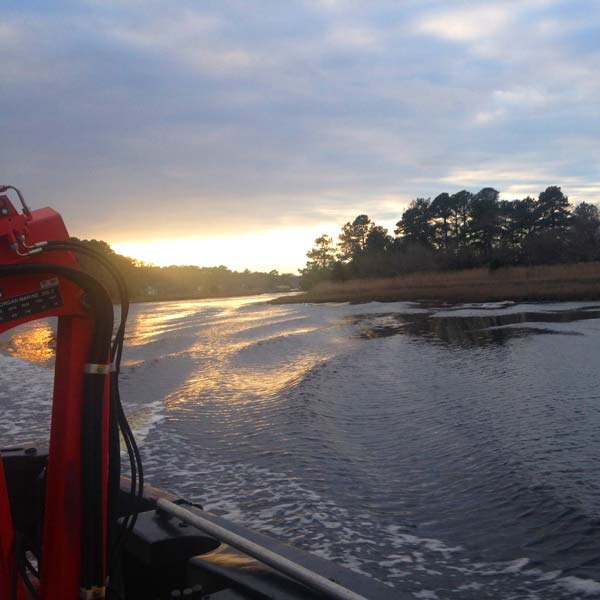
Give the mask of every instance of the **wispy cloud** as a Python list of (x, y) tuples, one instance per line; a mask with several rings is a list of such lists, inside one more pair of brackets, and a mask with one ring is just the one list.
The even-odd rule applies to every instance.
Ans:
[(435, 36), (442, 39), (460, 42), (472, 42), (493, 37), (508, 27), (512, 23), (510, 2), (505, 3), (490, 6), (478, 5), (456, 9), (447, 9), (420, 17), (416, 22), (417, 31)]
[(4, 176), (24, 186), (35, 204), (52, 203), (71, 216), (72, 228), (80, 234), (119, 231), (120, 240), (138, 225), (154, 236), (165, 230), (165, 205), (176, 215), (177, 228), (188, 236), (218, 230), (224, 234), (351, 218), (354, 211), (367, 211), (374, 219), (392, 220), (415, 195), (433, 195), (453, 187), (495, 185), (509, 195), (560, 182), (573, 198), (598, 201), (597, 166), (600, 155), (600, 78), (600, 8), (582, 0), (508, 0), (487, 3), (396, 1), (312, 0), (200, 3), (185, 0), (175, 3), (164, 0), (87, 2), (77, 5), (60, 0), (51, 7), (15, 2), (0, 9), (0, 50), (3, 60), (0, 100), (0, 131), (5, 141), (0, 150)]

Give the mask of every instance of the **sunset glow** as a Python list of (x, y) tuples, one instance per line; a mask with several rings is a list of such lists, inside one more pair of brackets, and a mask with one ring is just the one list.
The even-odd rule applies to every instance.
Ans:
[(213, 237), (147, 240), (130, 242), (117, 242), (110, 244), (117, 253), (160, 266), (179, 264), (199, 265), (207, 267), (224, 265), (231, 269), (240, 271), (246, 269), (265, 271), (276, 269), (281, 272), (294, 272), (306, 264), (306, 251), (312, 247), (314, 239), (325, 232), (335, 238), (339, 229), (336, 225), (322, 224), (309, 227), (284, 227), (232, 237)]

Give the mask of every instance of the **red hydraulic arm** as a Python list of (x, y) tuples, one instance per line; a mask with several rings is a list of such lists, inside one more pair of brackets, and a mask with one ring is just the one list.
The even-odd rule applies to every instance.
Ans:
[[(58, 317), (55, 374), (45, 502), (39, 596), (44, 600), (74, 600), (78, 598), (103, 598), (106, 572), (106, 545), (108, 454), (109, 378), (100, 368), (101, 405), (94, 408), (100, 417), (94, 424), (101, 443), (101, 480), (95, 483), (99, 497), (93, 499), (101, 508), (101, 552), (93, 560), (100, 563), (102, 581), (82, 590), (82, 554), (86, 553), (85, 520), (88, 515), (84, 514), (86, 487), (85, 457), (81, 447), (87, 443), (84, 434), (84, 371), (90, 372), (89, 355), (94, 333), (94, 315), (83, 289), (65, 274), (64, 268), (81, 270), (74, 254), (68, 251), (42, 252), (36, 244), (50, 240), (69, 241), (69, 235), (59, 214), (48, 208), (31, 211), (24, 205), (24, 211), (19, 214), (6, 195), (0, 195), (0, 333), (35, 319)], [(11, 545), (14, 534), (2, 464), (0, 459), (0, 596), (9, 599), (15, 566), (11, 558)], [(45, 273), (33, 265), (47, 265), (49, 270)], [(10, 271), (9, 265), (30, 268)]]
[[(15, 568), (13, 547), (14, 541), (14, 531), (11, 516), (11, 510), (7, 495), (3, 464), (0, 459), (0, 569), (0, 598), (10, 598), (12, 594), (13, 578)], [(18, 599), (24, 598), (24, 590), (22, 585), (19, 581), (18, 586)]]

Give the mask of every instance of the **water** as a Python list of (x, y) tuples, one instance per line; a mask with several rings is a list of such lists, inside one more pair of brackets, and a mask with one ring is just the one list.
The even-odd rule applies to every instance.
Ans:
[[(416, 598), (600, 598), (600, 400), (598, 368), (600, 345), (600, 304), (498, 304), (440, 307), (401, 303), (271, 306), (261, 298), (134, 305), (127, 336), (122, 395), (141, 444), (149, 481), (202, 503), (205, 507), (383, 581)], [(51, 324), (39, 323), (1, 337), (0, 403), (2, 445), (46, 436), (48, 426), (53, 336)]]

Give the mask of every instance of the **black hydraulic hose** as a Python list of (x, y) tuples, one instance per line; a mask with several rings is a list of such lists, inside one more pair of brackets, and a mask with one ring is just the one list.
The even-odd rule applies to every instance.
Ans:
[[(115, 361), (115, 369), (119, 369), (121, 360), (122, 342), (124, 337), (126, 322), (129, 310), (129, 300), (126, 283), (121, 273), (119, 272), (105, 255), (79, 242), (71, 241), (48, 241), (43, 248), (46, 251), (59, 251), (66, 250), (86, 255), (91, 257), (98, 261), (113, 278), (117, 285), (121, 304), (121, 311), (120, 322), (111, 350), (111, 359)], [(118, 348), (121, 341), (121, 349)]]
[(117, 537), (117, 527), (119, 511), (120, 482), (121, 474), (121, 452), (119, 434), (118, 411), (118, 397), (115, 391), (115, 387), (116, 373), (110, 372), (110, 384), (109, 431), (109, 437), (108, 444), (109, 448), (108, 457), (108, 502), (107, 513), (108, 521), (107, 544), (107, 560), (110, 565), (114, 545)]
[(129, 301), (126, 283), (122, 275), (119, 271), (108, 259), (105, 255), (92, 249), (85, 245), (78, 242), (70, 241), (51, 241), (43, 248), (46, 250), (67, 250), (72, 251), (90, 256), (97, 260), (109, 273), (113, 278), (117, 284), (121, 303), (121, 315), (119, 327), (115, 335), (115, 339), (111, 351), (111, 357), (114, 361), (114, 366), (117, 377), (115, 382), (118, 390), (118, 375), (120, 371), (120, 367), (125, 329), (129, 308)]
[[(116, 394), (119, 396), (118, 383), (126, 322), (129, 309), (129, 301), (126, 282), (120, 272), (105, 255), (79, 242), (71, 241), (48, 241), (45, 250), (68, 250), (87, 255), (93, 257), (106, 269), (116, 282), (121, 302), (121, 317), (120, 322), (111, 351), (111, 357), (114, 361), (114, 365), (116, 374), (115, 383)], [(141, 497), (143, 490), (143, 471), (138, 448), (124, 413), (119, 397), (118, 399), (120, 419), (124, 426), (123, 435), (127, 445), (127, 438), (130, 438), (132, 448), (138, 464), (138, 470), (140, 477), (137, 488), (137, 496)], [(132, 487), (131, 494), (135, 496), (135, 487)]]
[(102, 413), (105, 382), (105, 378), (90, 374), (84, 376), (84, 390), (82, 396), (82, 429), (81, 444), (83, 461), (82, 470), (82, 507), (83, 511), (82, 528), (82, 589), (89, 589), (103, 586), (103, 543), (104, 519), (102, 497), (102, 460), (103, 456), (102, 447)]
[[(115, 530), (118, 516), (118, 505), (120, 486), (120, 476), (121, 472), (120, 457), (119, 428), (120, 398), (118, 386), (118, 377), (126, 323), (129, 307), (129, 300), (125, 282), (121, 274), (103, 254), (83, 244), (73, 241), (49, 241), (42, 248), (46, 251), (70, 251), (91, 257), (104, 268), (117, 284), (121, 306), (121, 312), (120, 323), (115, 335), (111, 350), (111, 361), (115, 365), (110, 377), (110, 398), (109, 451), (109, 537), (108, 544), (110, 555), (115, 554), (118, 546), (118, 537)], [(131, 467), (132, 477), (132, 483), (131, 496), (135, 495), (136, 485), (136, 473), (135, 458), (130, 440), (123, 434)]]
[[(103, 575), (103, 558), (101, 550), (103, 542), (102, 471), (102, 412), (105, 378), (91, 373), (85, 373), (83, 380), (82, 407), (82, 463), (87, 463), (82, 470), (82, 509), (84, 517), (82, 521), (82, 589), (104, 586)], [(79, 270), (59, 265), (33, 264), (8, 265), (0, 266), (0, 277), (33, 274), (56, 274), (73, 282), (85, 292), (93, 315), (93, 331), (88, 356), (88, 364), (106, 364), (110, 353), (113, 324), (113, 314), (112, 303), (104, 287), (92, 277)]]
[[(120, 399), (119, 384), (119, 377), (126, 322), (129, 310), (129, 300), (126, 283), (122, 274), (105, 255), (82, 243), (72, 240), (70, 241), (50, 241), (42, 248), (46, 251), (71, 251), (88, 256), (96, 260), (109, 274), (117, 285), (121, 307), (120, 321), (111, 350), (111, 359), (114, 365), (114, 370), (111, 374), (111, 411), (109, 472), (112, 476), (109, 480), (109, 498), (113, 498), (109, 505), (109, 517), (113, 532), (116, 524), (118, 495), (120, 487), (120, 453), (118, 435), (115, 430), (115, 418), (123, 436), (129, 460), (131, 473), (130, 497), (141, 500), (143, 493), (143, 467), (140, 453), (126, 416)], [(120, 534), (111, 533), (109, 541), (110, 555), (108, 569), (111, 588), (118, 583), (119, 552), (122, 548), (126, 538), (132, 531), (137, 519), (138, 508), (124, 518)]]

